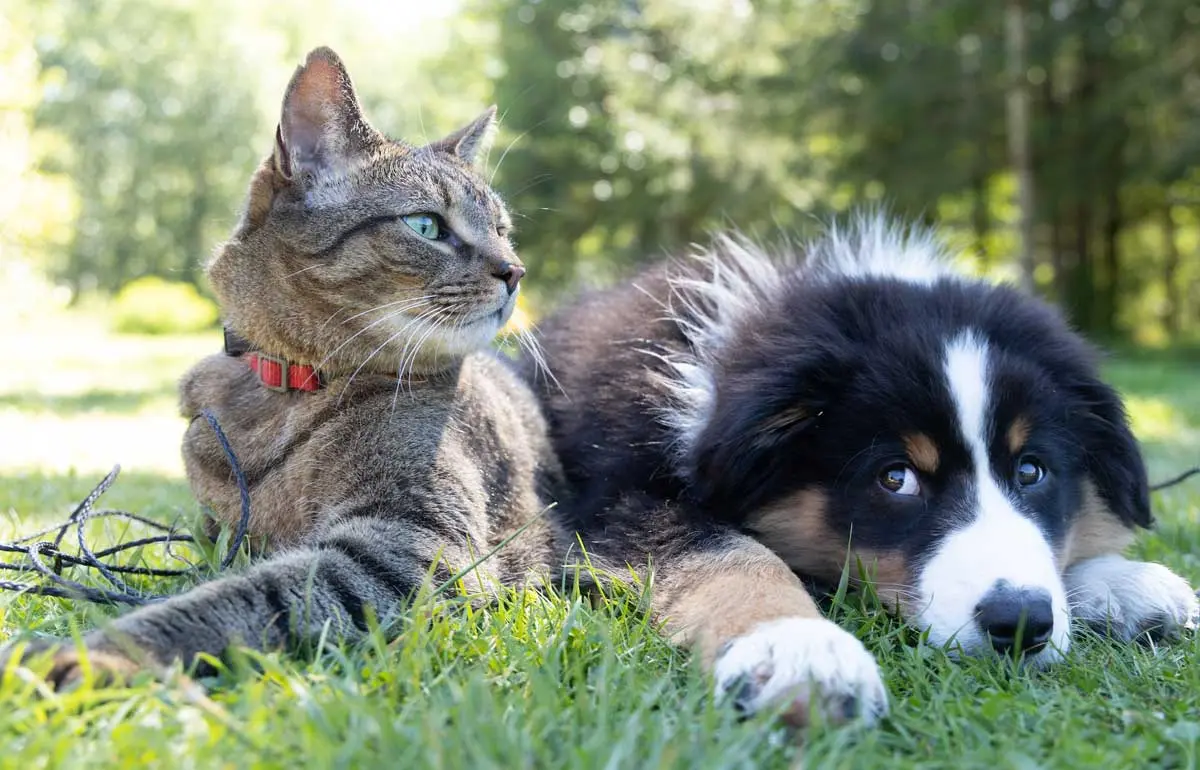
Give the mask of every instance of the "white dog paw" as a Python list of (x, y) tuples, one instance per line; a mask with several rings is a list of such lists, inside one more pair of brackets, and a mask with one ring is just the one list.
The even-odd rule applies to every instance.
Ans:
[(1131, 561), (1119, 556), (1109, 555), (1087, 560), (1069, 568), (1064, 576), (1073, 616), (1100, 630), (1126, 642), (1147, 633), (1154, 638), (1174, 636), (1184, 630), (1194, 630), (1200, 617), (1200, 604), (1191, 586), (1183, 579), (1161, 564)]
[(761, 624), (745, 635), (729, 641), (719, 653), (714, 665), (717, 698), (732, 697), (738, 709), (749, 714), (785, 705), (784, 718), (798, 725), (808, 724), (813, 709), (824, 719), (838, 724), (858, 717), (871, 724), (887, 713), (887, 695), (877, 663), (859, 640), (830, 621), (816, 618), (786, 618)]

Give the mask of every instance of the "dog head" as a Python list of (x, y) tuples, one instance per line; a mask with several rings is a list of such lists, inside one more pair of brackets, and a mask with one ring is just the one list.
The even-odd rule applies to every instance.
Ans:
[[(968, 654), (1016, 650), (1035, 663), (1051, 662), (1068, 648), (1070, 614), (1061, 572), (1070, 562), (1119, 549), (1128, 543), (1134, 526), (1151, 524), (1145, 468), (1118, 395), (1099, 379), (1092, 350), (1047, 306), (1014, 290), (956, 276), (903, 235), (871, 223), (817, 252), (807, 265), (764, 272), (763, 255), (724, 243), (724, 277), (679, 283), (683, 326), (696, 346), (697, 357), (677, 369), (689, 378), (674, 404), (686, 406), (680, 461), (708, 511), (751, 532), (802, 574), (835, 583), (848, 561), (857, 578), (873, 578), (878, 594), (937, 642)], [(755, 302), (718, 297), (729, 286), (759, 293)]]

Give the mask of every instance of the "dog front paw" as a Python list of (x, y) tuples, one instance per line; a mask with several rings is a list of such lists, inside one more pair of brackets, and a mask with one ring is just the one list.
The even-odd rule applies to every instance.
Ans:
[(748, 714), (784, 706), (784, 719), (797, 726), (808, 725), (813, 714), (830, 723), (842, 723), (858, 718), (872, 724), (886, 714), (888, 709), (887, 695), (877, 663), (859, 640), (830, 621), (818, 618), (786, 618), (760, 624), (748, 634), (729, 640), (719, 653), (714, 664), (717, 698), (732, 697), (738, 709)]
[(1195, 630), (1200, 616), (1200, 604), (1191, 586), (1183, 579), (1161, 564), (1128, 560), (1119, 556), (1109, 555), (1086, 560), (1068, 569), (1064, 577), (1073, 616), (1099, 631), (1124, 641), (1130, 641), (1144, 635), (1157, 639), (1174, 637), (1184, 630)]

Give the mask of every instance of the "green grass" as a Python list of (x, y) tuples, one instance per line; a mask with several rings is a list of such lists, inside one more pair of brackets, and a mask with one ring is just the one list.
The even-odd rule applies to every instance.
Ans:
[[(176, 682), (143, 682), (127, 690), (78, 689), (64, 694), (46, 693), (38, 681), (7, 671), (0, 686), (0, 767), (578, 767), (582, 768), (855, 767), (873, 768), (1198, 767), (1200, 752), (1200, 641), (1192, 637), (1168, 648), (1125, 647), (1085, 636), (1063, 665), (1042, 673), (1015, 671), (996, 661), (953, 662), (898, 623), (851, 598), (833, 610), (840, 622), (856, 631), (880, 660), (892, 698), (892, 716), (877, 730), (813, 728), (802, 749), (767, 716), (743, 722), (709, 701), (709, 686), (688, 656), (668, 646), (637, 610), (638, 596), (620, 596), (592, 605), (571, 597), (545, 598), (529, 591), (482, 610), (450, 603), (413, 612), (401, 626), (353, 648), (333, 645), (301, 655), (271, 654), (238, 660), (210, 682), (207, 698)], [(10, 365), (0, 376), (0, 524), (4, 537), (59, 519), (119, 460), (127, 470), (102, 502), (167, 520), (198, 515), (182, 475), (177, 449), (184, 422), (175, 413), (172, 382), (195, 357), (220, 349), (218, 336), (157, 338), (113, 337), (76, 318), (0, 340), (0, 353)], [(1200, 461), (1200, 364), (1164, 357), (1125, 357), (1110, 364), (1110, 375), (1127, 394), (1156, 479)], [(1135, 550), (1200, 582), (1200, 481), (1156, 496), (1159, 532), (1141, 537)], [(25, 630), (66, 633), (99, 621), (107, 611), (25, 596), (0, 595), (0, 631), (5, 637)], [(121, 528), (99, 529), (98, 538), (121, 538)]]

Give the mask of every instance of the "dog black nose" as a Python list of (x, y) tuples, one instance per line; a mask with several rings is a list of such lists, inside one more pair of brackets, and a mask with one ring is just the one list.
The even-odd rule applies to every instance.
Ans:
[(526, 271), (523, 266), (509, 262), (504, 262), (498, 266), (493, 274), (506, 283), (509, 295), (512, 295), (517, 289), (520, 279), (525, 275)]
[(976, 608), (976, 619), (983, 632), (987, 634), (993, 647), (1000, 653), (1033, 653), (1041, 650), (1051, 638), (1054, 625), (1053, 605), (1049, 592), (1041, 588), (1017, 588), (1003, 580), (990, 589)]

